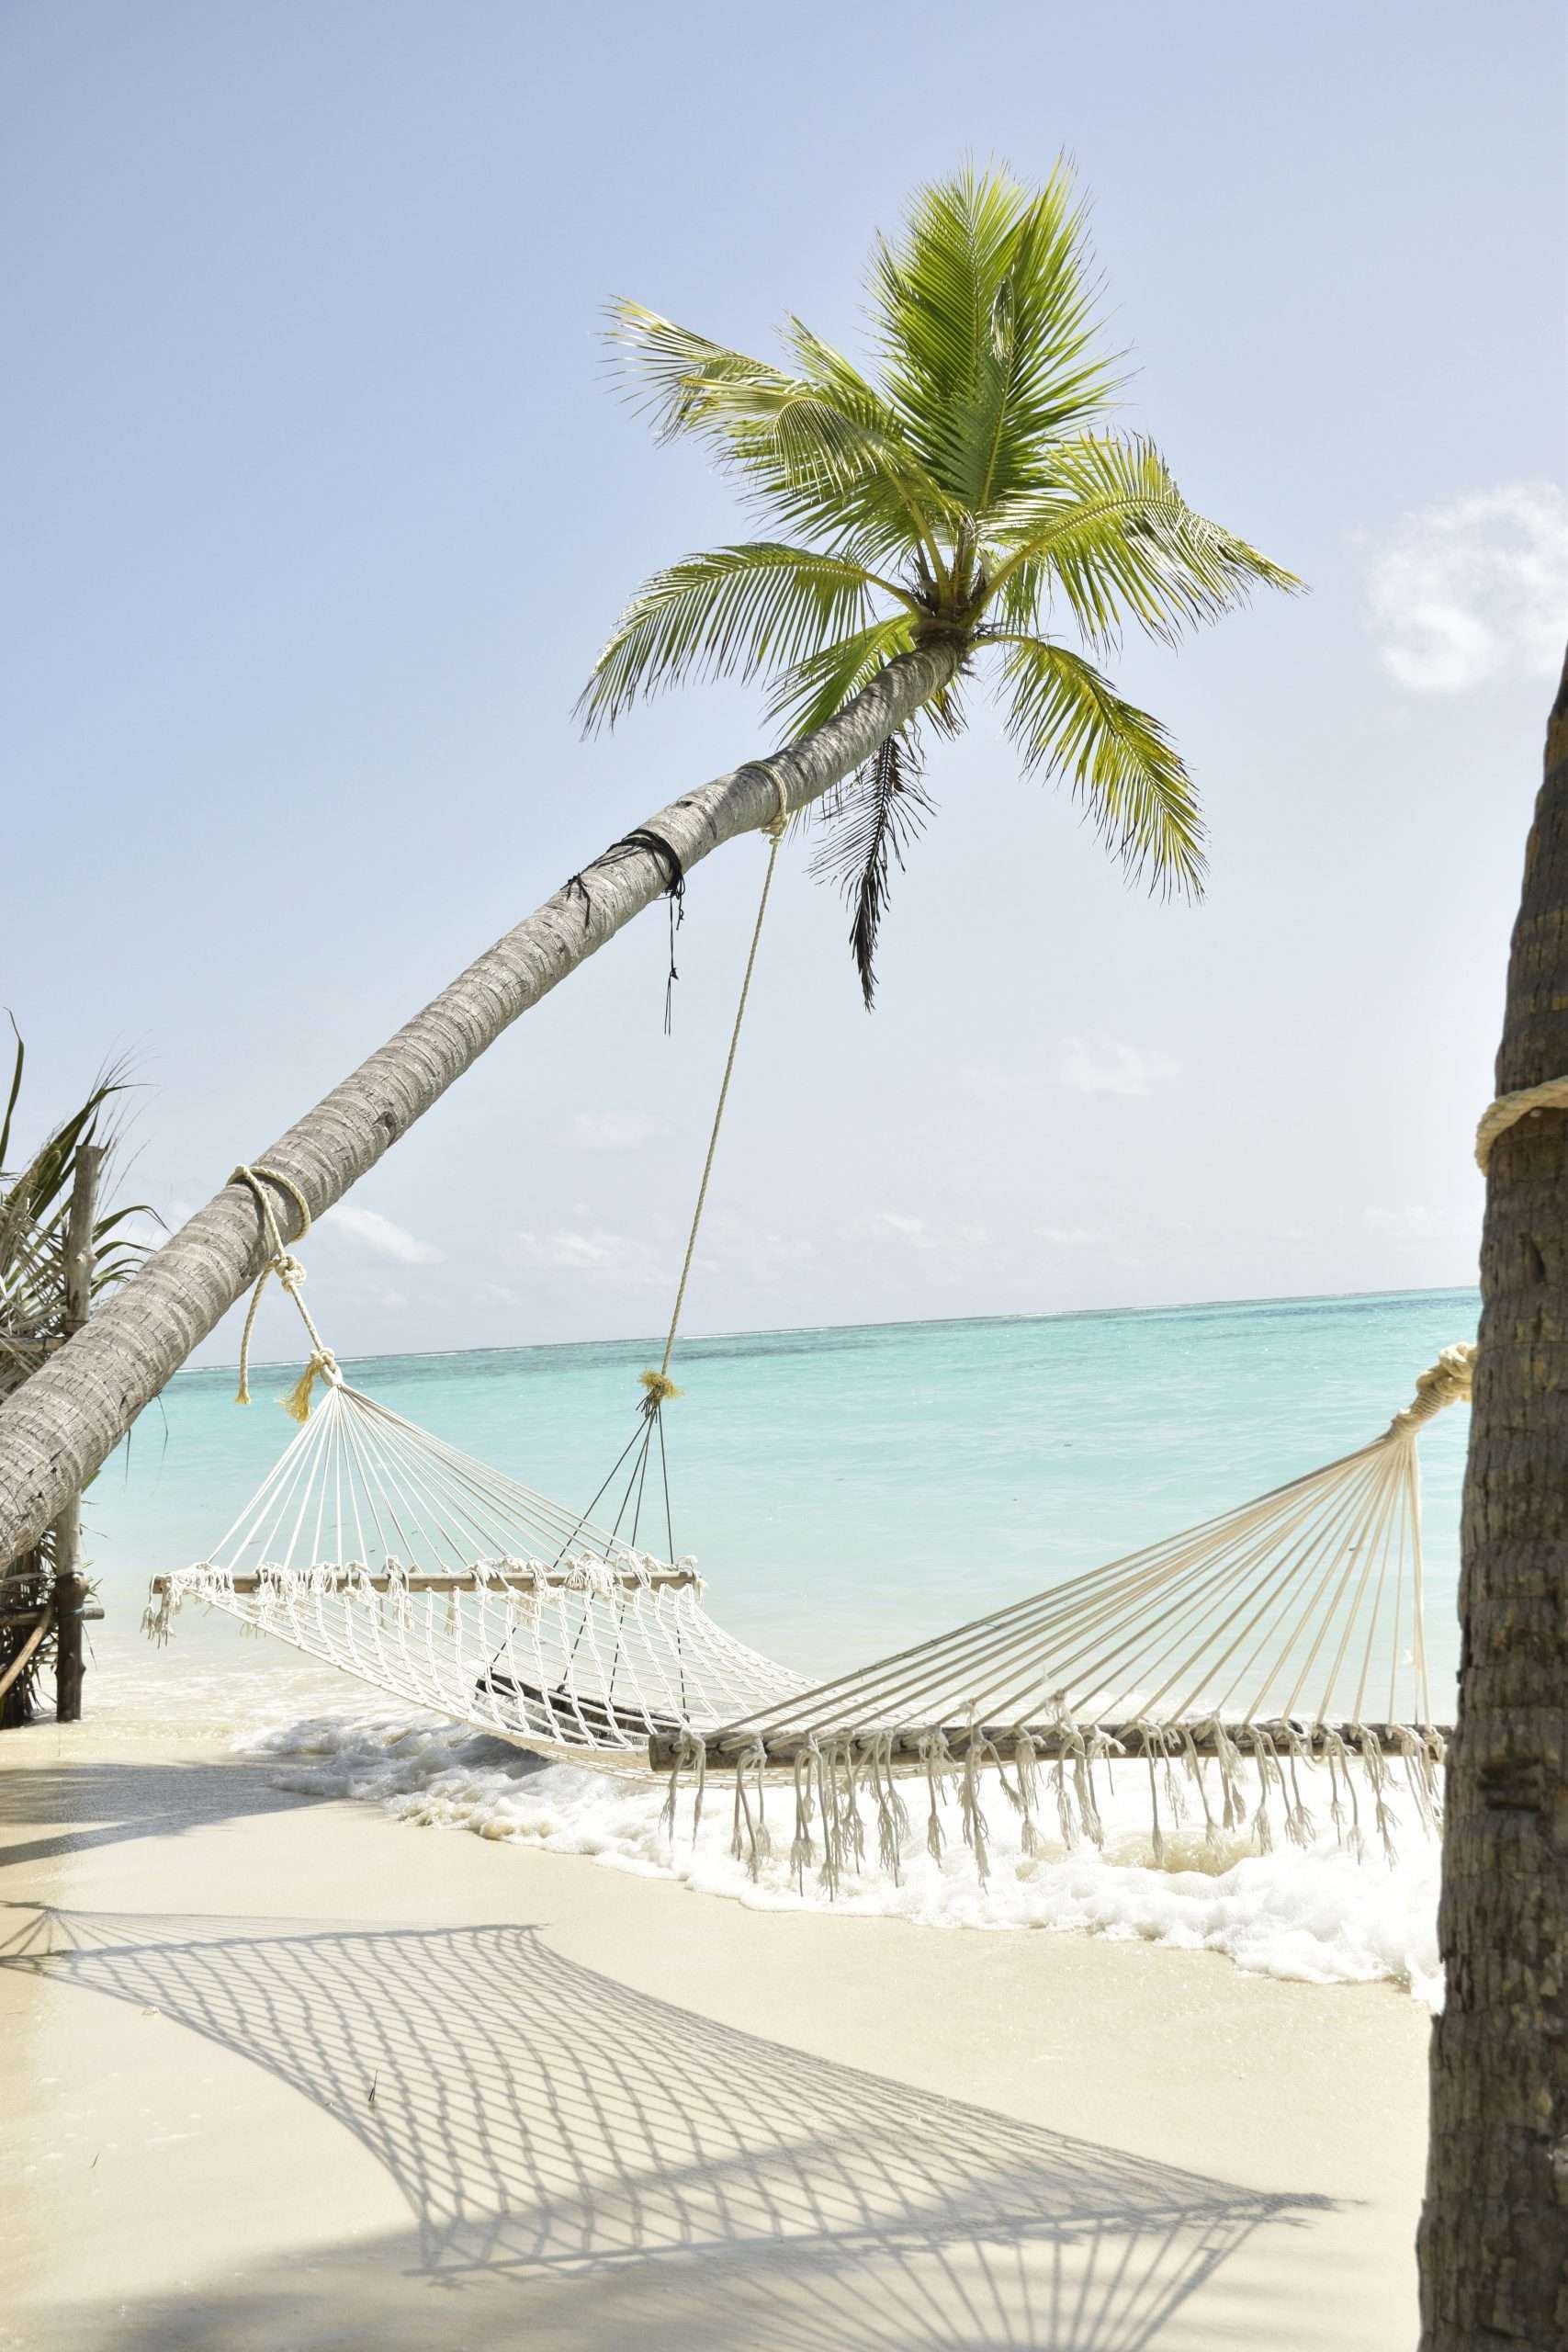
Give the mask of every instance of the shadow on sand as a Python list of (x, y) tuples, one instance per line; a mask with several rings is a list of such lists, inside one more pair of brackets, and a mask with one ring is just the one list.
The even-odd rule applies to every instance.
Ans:
[(279, 1790), (248, 1761), (173, 1763), (167, 1762), (39, 1760), (29, 1758), (25, 1770), (0, 1775), (0, 1834), (15, 1824), (67, 1824), (27, 1839), (0, 1837), (0, 1869), (36, 1863), (142, 1838), (178, 1835), (219, 1820), (292, 1809), (312, 1801), (309, 1794)]
[[(214, 2303), (116, 2313), (116, 2346), (424, 2345), (682, 2347), (758, 2347), (758, 2352), (1139, 2352), (1140, 2347), (1249, 2340), (1236, 2309), (1219, 2325), (1212, 2292), (1179, 2324), (1184, 2308), (1260, 2226), (1302, 2222), (1326, 2199), (1259, 2194), (956, 2104), (723, 2027), (562, 1959), (532, 1927), (382, 1928), (29, 1909), (0, 1963), (151, 2007), (265, 2068), (338, 2119), (396, 2180), (414, 2220), (412, 2233), (354, 2254), (355, 2281), (337, 2255)], [(431, 2301), (421, 2286), (456, 2291), (463, 2313)], [(373, 2314), (361, 2293), (374, 2261)]]

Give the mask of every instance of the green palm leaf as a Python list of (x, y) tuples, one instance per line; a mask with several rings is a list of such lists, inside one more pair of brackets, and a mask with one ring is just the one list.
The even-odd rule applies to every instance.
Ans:
[(810, 371), (793, 376), (710, 343), (636, 304), (622, 302), (614, 312), (624, 376), (643, 393), (661, 438), (686, 435), (706, 441), (723, 468), (739, 477), (751, 502), (775, 526), (818, 534), (835, 545), (853, 537), (870, 561), (921, 543), (935, 559), (942, 526), (956, 527), (962, 513), (925, 469), (904, 435), (897, 413), (843, 360), (794, 322), (790, 331), (795, 349)]
[(1095, 351), (1097, 287), (1089, 273), (1083, 214), (1073, 202), (1069, 175), (1060, 167), (1034, 198), (999, 175), (968, 173), (923, 191), (914, 203), (901, 244), (879, 243), (874, 266), (873, 298), (888, 384), (910, 440), (938, 481), (974, 514), (1043, 482), (1053, 439), (1108, 409), (1120, 384), (1111, 361)]
[[(1066, 617), (1085, 649), (1103, 658), (1129, 625), (1167, 644), (1242, 605), (1258, 586), (1291, 592), (1302, 584), (1245, 539), (1189, 506), (1154, 443), (1107, 429), (1122, 378), (1097, 323), (1100, 291), (1070, 172), (1061, 164), (1032, 192), (998, 170), (967, 170), (918, 192), (898, 236), (877, 241), (869, 276), (874, 364), (863, 368), (793, 316), (785, 321), (782, 366), (753, 358), (630, 301), (616, 306), (613, 331), (626, 383), (663, 437), (696, 436), (764, 524), (758, 540), (685, 559), (644, 584), (606, 642), (579, 706), (588, 727), (612, 722), (637, 698), (692, 675), (762, 679), (770, 715), (792, 735), (819, 728), (889, 664), (932, 642), (956, 649), (958, 672), (924, 707), (939, 733), (962, 729), (964, 680), (987, 662), (998, 664), (1008, 727), (1024, 766), (1068, 780), (1115, 856), (1161, 888), (1197, 895), (1203, 882), (1202, 827), (1193, 786), (1168, 736), (1055, 630)], [(929, 811), (913, 738), (886, 745), (829, 808), (817, 868), (851, 890), (853, 953), (866, 1002), (891, 878)]]
[(1205, 869), (1202, 821), (1193, 788), (1182, 761), (1156, 719), (1122, 697), (1089, 662), (1065, 647), (1033, 637), (998, 638), (1005, 649), (1002, 681), (1008, 734), (1020, 752), (1025, 774), (1038, 770), (1066, 779), (1085, 804), (1097, 830), (1130, 873), (1148, 876), (1156, 888), (1199, 896)]
[(912, 648), (915, 623), (908, 613), (872, 622), (803, 656), (772, 684), (768, 698), (768, 716), (782, 722), (783, 741), (789, 741), (825, 722), (891, 661)]
[(774, 542), (751, 542), (690, 556), (647, 581), (620, 617), (580, 700), (579, 709), (590, 728), (614, 723), (633, 702), (692, 676), (750, 678), (762, 670), (786, 673), (824, 642), (863, 622), (874, 592), (897, 593), (851, 557)]
[(1184, 627), (1206, 624), (1244, 604), (1258, 584), (1294, 593), (1303, 583), (1241, 538), (1189, 507), (1158, 450), (1147, 440), (1082, 435), (1057, 450), (1051, 486), (998, 506), (991, 525), (993, 595), (1005, 599), (1010, 622), (1040, 623), (1053, 591), (1061, 593), (1085, 639), (1098, 646), (1113, 646), (1126, 619), (1164, 642), (1176, 642)]

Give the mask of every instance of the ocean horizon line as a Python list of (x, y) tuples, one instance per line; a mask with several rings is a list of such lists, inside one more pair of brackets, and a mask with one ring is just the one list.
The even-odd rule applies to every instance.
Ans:
[[(1480, 1296), (1477, 1283), (1403, 1286), (1378, 1290), (1296, 1294), (1244, 1295), (1132, 1306), (1107, 1306), (933, 1317), (879, 1317), (858, 1322), (766, 1326), (694, 1332), (682, 1338), (682, 1346), (689, 1349), (734, 1340), (761, 1340), (912, 1329), (935, 1329), (1193, 1315), (1239, 1309), (1266, 1309), (1384, 1303), (1394, 1299)], [(664, 1342), (661, 1329), (602, 1338), (539, 1340), (462, 1347), (412, 1348), (343, 1354), (342, 1363), (367, 1365), (516, 1355), (560, 1350), (658, 1348)], [(165, 1385), (232, 1374), (234, 1362), (229, 1360), (195, 1366), (183, 1365)], [(251, 1362), (252, 1373), (289, 1372), (298, 1366), (299, 1353)]]

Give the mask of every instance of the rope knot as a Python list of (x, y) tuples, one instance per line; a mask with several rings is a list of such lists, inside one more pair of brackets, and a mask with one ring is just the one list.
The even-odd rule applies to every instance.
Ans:
[(640, 1384), (646, 1392), (642, 1409), (649, 1417), (658, 1412), (666, 1402), (679, 1397), (682, 1392), (666, 1372), (649, 1368), (639, 1374)]
[(1442, 1349), (1436, 1362), (1416, 1378), (1415, 1397), (1409, 1407), (1394, 1416), (1389, 1426), (1389, 1435), (1410, 1433), (1452, 1403), (1471, 1397), (1477, 1349), (1474, 1343), (1460, 1343)]
[(341, 1376), (335, 1358), (330, 1350), (322, 1347), (312, 1352), (299, 1379), (291, 1392), (282, 1402), (284, 1408), (301, 1426), (309, 1419), (312, 1389), (316, 1377), (321, 1376), (332, 1386), (341, 1385)]

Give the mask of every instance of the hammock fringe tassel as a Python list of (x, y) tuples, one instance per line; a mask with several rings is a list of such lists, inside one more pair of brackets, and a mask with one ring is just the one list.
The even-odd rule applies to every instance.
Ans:
[[(1036, 1818), (1042, 1759), (1048, 1769), (1059, 1848), (1066, 1853), (1108, 1848), (1096, 1777), (1115, 1757), (1136, 1761), (1147, 1776), (1149, 1849), (1156, 1868), (1173, 1862), (1170, 1839), (1201, 1825), (1203, 1852), (1228, 1861), (1277, 1851), (1280, 1838), (1305, 1853), (1326, 1833), (1300, 1778), (1303, 1768), (1323, 1773), (1327, 1825), (1338, 1849), (1360, 1862), (1368, 1850), (1357, 1783), (1369, 1804), (1373, 1836), (1390, 1867), (1398, 1861), (1392, 1767), (1396, 1763), (1424, 1833), (1440, 1835), (1445, 1735), (1438, 1728), (1404, 1725), (1223, 1724), (1211, 1722), (1077, 1728), (1056, 1740), (1029, 1726), (965, 1735), (923, 1734), (914, 1754), (885, 1729), (803, 1742), (786, 1761), (755, 1740), (741, 1752), (716, 1759), (711, 1745), (683, 1734), (673, 1745), (661, 1826), (671, 1846), (676, 1841), (680, 1788), (690, 1777), (695, 1785), (691, 1836), (695, 1839), (709, 1773), (719, 1761), (733, 1781), (731, 1854), (756, 1882), (774, 1851), (764, 1816), (768, 1781), (788, 1780), (795, 1798), (789, 1871), (802, 1896), (811, 1874), (820, 1893), (836, 1899), (847, 1876), (863, 1873), (871, 1850), (861, 1799), (868, 1800), (875, 1825), (874, 1866), (898, 1887), (908, 1860), (921, 1850), (940, 1864), (948, 1847), (942, 1810), (956, 1806), (963, 1846), (982, 1886), (991, 1875), (991, 1831), (983, 1803), (981, 1774), (988, 1772), (1019, 1822), (1023, 1860), (1049, 1860), (1051, 1847)], [(899, 1777), (923, 1779), (928, 1804), (917, 1830), (899, 1789)], [(1255, 1774), (1251, 1804), (1243, 1802), (1242, 1775)], [(1125, 1841), (1118, 1841), (1121, 1860), (1137, 1859)]]

